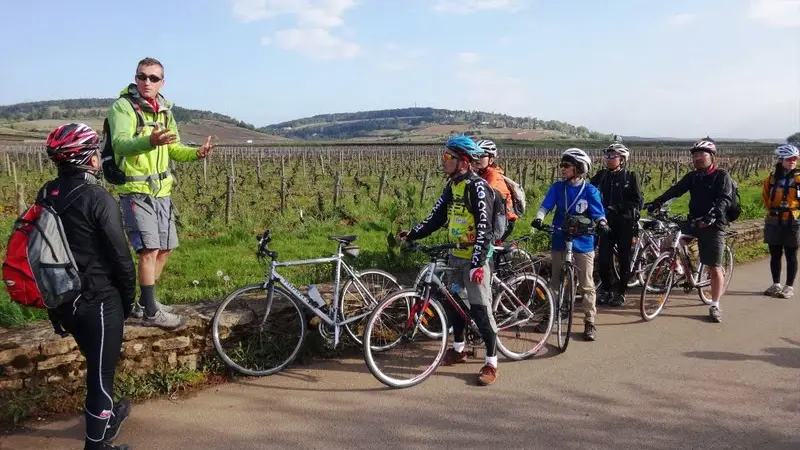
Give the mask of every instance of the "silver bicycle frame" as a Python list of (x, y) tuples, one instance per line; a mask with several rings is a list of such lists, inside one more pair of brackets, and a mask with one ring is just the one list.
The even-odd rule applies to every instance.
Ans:
[[(272, 260), (270, 268), (270, 279), (264, 284), (267, 289), (270, 284), (276, 282), (286, 289), (294, 298), (308, 308), (322, 321), (334, 328), (334, 347), (338, 345), (341, 326), (358, 321), (371, 314), (370, 311), (343, 321), (339, 321), (338, 306), (342, 267), (354, 281), (358, 289), (370, 295), (358, 276), (358, 272), (352, 269), (344, 260), (344, 255), (340, 245), (336, 256), (321, 258), (280, 262)], [(300, 291), (284, 277), (275, 270), (280, 267), (289, 267), (307, 265), (319, 265), (335, 263), (336, 268), (335, 272), (333, 297), (331, 308), (333, 319), (317, 307), (314, 301)], [(267, 312), (263, 317), (265, 322), (271, 308), (271, 304), (267, 304)]]

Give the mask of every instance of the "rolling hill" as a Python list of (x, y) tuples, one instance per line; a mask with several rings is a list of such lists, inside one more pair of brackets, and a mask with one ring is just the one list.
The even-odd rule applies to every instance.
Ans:
[(495, 113), (427, 108), (403, 108), (349, 113), (325, 114), (269, 125), (259, 129), (265, 132), (295, 139), (325, 140), (330, 139), (392, 141), (398, 142), (440, 140), (444, 137), (456, 133), (462, 133), (479, 136), (490, 136), (495, 139), (514, 140), (565, 139), (573, 138), (582, 139), (608, 139), (609, 135), (589, 130), (585, 127), (554, 120), (546, 120), (530, 117), (524, 118)]
[[(201, 142), (207, 135), (215, 135), (220, 142), (233, 143), (270, 143), (286, 141), (324, 141), (337, 140), (349, 142), (438, 142), (450, 135), (461, 133), (479, 137), (484, 136), (499, 140), (517, 140), (521, 141), (558, 139), (607, 140), (611, 136), (556, 120), (546, 120), (530, 117), (525, 118), (487, 112), (426, 108), (406, 108), (317, 115), (257, 128), (253, 125), (228, 116), (210, 111), (188, 109), (177, 106), (173, 109), (183, 142)], [(115, 100), (111, 98), (83, 98), (22, 103), (0, 107), (0, 141), (40, 141), (56, 126), (67, 121), (82, 121), (100, 131), (108, 107)]]
[[(46, 137), (48, 132), (60, 124), (70, 121), (80, 121), (88, 124), (96, 130), (101, 130), (107, 109), (115, 99), (109, 98), (88, 98), (82, 99), (53, 100), (0, 106), (0, 141), (40, 141)], [(277, 142), (289, 140), (287, 138), (267, 134), (259, 130), (253, 125), (219, 113), (183, 108), (175, 106), (173, 110), (183, 142), (201, 142), (209, 135), (216, 136), (220, 142), (243, 143), (249, 140), (256, 142)]]

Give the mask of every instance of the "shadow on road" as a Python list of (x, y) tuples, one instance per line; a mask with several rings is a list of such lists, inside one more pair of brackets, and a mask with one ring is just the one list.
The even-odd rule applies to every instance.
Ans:
[(683, 354), (689, 357), (713, 360), (740, 361), (757, 361), (766, 362), (780, 367), (800, 369), (800, 343), (787, 338), (783, 337), (780, 339), (795, 346), (793, 347), (772, 347), (763, 349), (764, 355), (752, 355), (730, 352), (701, 351), (699, 352), (687, 352)]

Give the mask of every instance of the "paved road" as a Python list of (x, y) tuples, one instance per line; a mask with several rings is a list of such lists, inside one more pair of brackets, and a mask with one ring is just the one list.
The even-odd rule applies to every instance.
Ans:
[[(620, 309), (600, 309), (597, 343), (575, 341), (563, 356), (551, 351), (531, 361), (501, 363), (498, 383), (485, 389), (473, 383), (482, 361), (476, 360), (465, 366), (442, 368), (424, 384), (407, 390), (388, 390), (371, 376), (360, 359), (327, 362), (289, 370), (279, 375), (220, 386), (174, 403), (164, 399), (136, 406), (119, 440), (141, 449), (206, 449), (463, 448), (548, 448), (567, 449), (608, 448), (665, 449), (688, 448), (752, 449), (800, 448), (800, 298), (781, 300), (759, 296), (769, 278), (765, 260), (740, 266), (723, 304), (724, 324), (707, 323), (708, 307), (701, 304), (695, 295), (676, 298), (656, 321), (646, 324), (639, 319), (637, 302)], [(0, 449), (81, 449), (83, 427), (78, 416), (0, 440)]]

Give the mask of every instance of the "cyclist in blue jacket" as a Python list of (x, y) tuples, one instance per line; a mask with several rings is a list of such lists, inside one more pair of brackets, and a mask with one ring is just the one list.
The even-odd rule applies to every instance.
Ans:
[[(552, 266), (551, 287), (556, 294), (560, 283), (560, 270), (566, 245), (563, 233), (559, 228), (567, 221), (572, 221), (577, 217), (587, 217), (597, 224), (597, 232), (603, 234), (610, 232), (607, 222), (599, 190), (585, 179), (591, 170), (591, 160), (585, 152), (577, 148), (570, 148), (563, 152), (560, 165), (563, 179), (552, 183), (531, 225), (535, 228), (541, 228), (544, 217), (555, 208), (553, 225), (556, 229), (553, 234), (551, 248), (551, 262)], [(596, 300), (593, 273), (595, 240), (593, 235), (586, 234), (573, 237), (573, 259), (576, 269), (578, 288), (583, 294), (583, 301), (585, 316), (584, 338), (593, 342), (596, 338), (595, 318), (596, 314)]]

